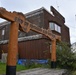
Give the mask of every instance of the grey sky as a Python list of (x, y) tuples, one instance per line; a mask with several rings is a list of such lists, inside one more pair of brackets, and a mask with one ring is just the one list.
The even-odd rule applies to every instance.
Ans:
[(65, 24), (70, 28), (70, 32), (71, 42), (72, 43), (76, 42), (76, 33), (75, 35), (76, 29), (76, 16), (75, 18), (76, 12), (76, 0), (0, 0), (0, 7), (3, 7), (10, 11), (16, 11), (25, 13), (38, 9), (42, 7), (44, 7), (49, 11), (50, 11), (50, 7), (51, 5), (55, 7), (65, 18), (65, 22), (66, 20)]

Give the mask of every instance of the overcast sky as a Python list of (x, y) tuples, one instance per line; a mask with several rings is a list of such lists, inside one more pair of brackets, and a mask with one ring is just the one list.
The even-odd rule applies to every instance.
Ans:
[[(23, 12), (24, 14), (34, 10), (38, 9), (42, 7), (46, 8), (49, 12), (50, 10), (50, 6), (52, 6), (56, 8), (65, 18), (65, 24), (69, 27), (70, 31), (71, 43), (72, 43), (76, 42), (76, 32), (75, 34), (76, 30), (76, 15), (75, 17), (76, 13), (76, 0), (0, 0), (0, 7), (3, 7), (10, 11), (14, 11)], [(3, 19), (0, 19), (0, 23), (2, 20)]]

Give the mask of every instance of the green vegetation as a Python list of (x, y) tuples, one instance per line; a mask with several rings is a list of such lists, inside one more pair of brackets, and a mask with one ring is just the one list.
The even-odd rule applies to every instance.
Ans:
[(59, 64), (58, 67), (63, 68), (70, 69), (71, 70), (75, 70), (76, 68), (76, 60), (75, 53), (72, 52), (70, 47), (69, 47), (67, 43), (63, 42), (59, 43), (58, 42), (57, 49), (57, 63)]
[(69, 74), (72, 75), (76, 75), (76, 71), (73, 71)]
[[(1, 63), (0, 61), (0, 74), (4, 74), (6, 71), (6, 64), (5, 63)], [(17, 71), (19, 71), (27, 69), (25, 66), (21, 65), (17, 65)]]
[(0, 62), (0, 74), (1, 74), (5, 73), (6, 65), (5, 64)]
[[(4, 74), (6, 71), (6, 64), (5, 63), (1, 63), (0, 61), (0, 74)], [(21, 65), (17, 65), (17, 71), (19, 71), (27, 69), (25, 66)]]
[(63, 68), (68, 69), (71, 73), (69, 74), (73, 75), (76, 75), (76, 53), (73, 53), (71, 50), (71, 49), (68, 44), (64, 42), (61, 42), (57, 44), (57, 67), (59, 68)]
[[(47, 67), (48, 65), (43, 64), (31, 63), (33, 64), (29, 63), (25, 65), (18, 65), (17, 63), (17, 67), (16, 71), (26, 70), (29, 69), (42, 67)], [(6, 64), (5, 63), (1, 63), (0, 61), (0, 74), (5, 74), (6, 72)]]

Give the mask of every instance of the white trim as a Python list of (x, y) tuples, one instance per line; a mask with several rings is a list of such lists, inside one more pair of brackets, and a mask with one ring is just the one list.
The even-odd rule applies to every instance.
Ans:
[(0, 22), (0, 26), (4, 26), (10, 24), (12, 22), (5, 21), (1, 23)]

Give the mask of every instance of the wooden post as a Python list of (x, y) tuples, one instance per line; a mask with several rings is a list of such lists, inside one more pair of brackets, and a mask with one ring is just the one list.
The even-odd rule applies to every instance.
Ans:
[(16, 75), (16, 65), (17, 61), (18, 49), (18, 28), (19, 26), (17, 22), (12, 22), (11, 26), (10, 24), (11, 28), (10, 26), (10, 31), (9, 40), (8, 49), (7, 62), (6, 71), (6, 75)]
[(51, 58), (51, 68), (56, 68), (56, 40), (52, 40), (52, 45)]

